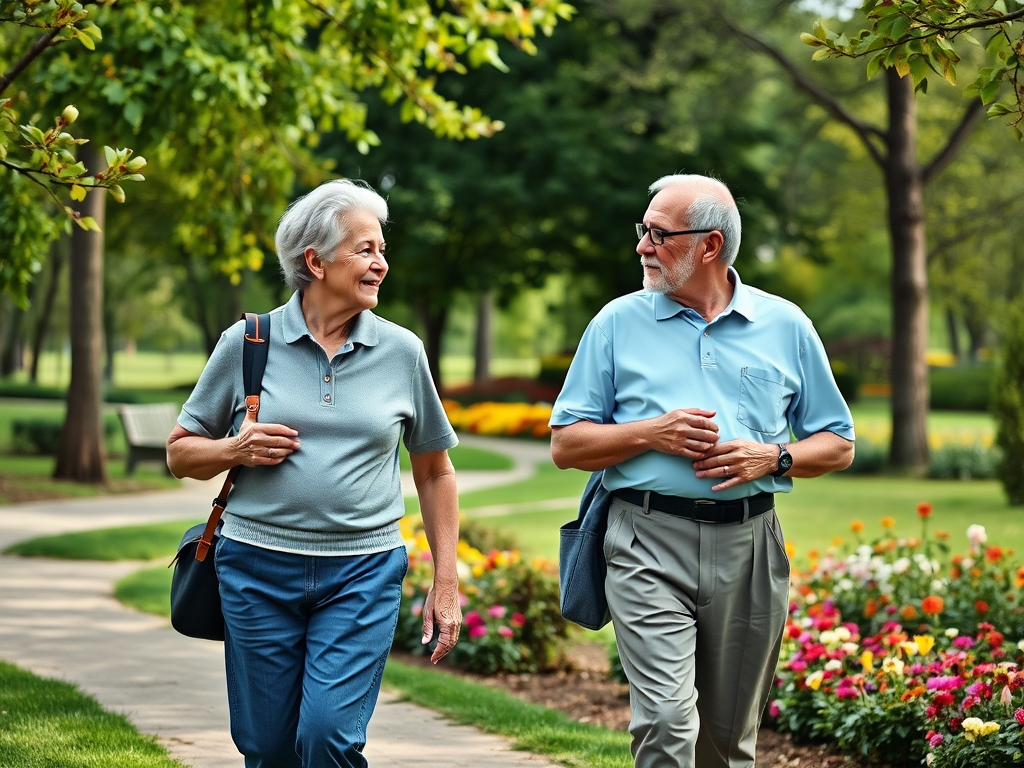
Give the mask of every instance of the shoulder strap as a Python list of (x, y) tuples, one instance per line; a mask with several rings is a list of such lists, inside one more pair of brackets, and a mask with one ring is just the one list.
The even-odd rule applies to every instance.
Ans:
[[(246, 410), (252, 412), (258, 418), (260, 395), (262, 390), (262, 380), (268, 358), (270, 329), (270, 313), (262, 314), (246, 313), (242, 316), (246, 321), (242, 356), (243, 378), (246, 397)], [(213, 502), (213, 508), (203, 533), (197, 545), (196, 560), (204, 561), (227, 503), (228, 495), (242, 467), (238, 465), (230, 469), (220, 492)]]

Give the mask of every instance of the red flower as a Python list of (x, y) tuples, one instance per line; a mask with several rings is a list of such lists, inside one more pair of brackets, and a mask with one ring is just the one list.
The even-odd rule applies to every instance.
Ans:
[(1000, 546), (991, 546), (986, 549), (985, 556), (990, 562), (997, 563), (1003, 558), (1003, 552)]
[(942, 612), (944, 608), (944, 602), (941, 597), (933, 595), (929, 595), (922, 600), (921, 611), (927, 615), (936, 615)]
[(920, 518), (925, 519), (931, 516), (933, 509), (932, 505), (926, 502), (922, 502), (917, 505), (917, 513)]
[(989, 605), (986, 601), (982, 600), (977, 600), (974, 605), (976, 612), (983, 614), (987, 613), (989, 610)]

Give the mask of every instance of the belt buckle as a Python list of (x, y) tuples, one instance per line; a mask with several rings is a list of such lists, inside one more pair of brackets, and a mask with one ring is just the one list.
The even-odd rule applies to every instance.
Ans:
[[(718, 504), (715, 500), (703, 499), (697, 499), (693, 501), (696, 508), (703, 507), (715, 508)], [(704, 519), (697, 516), (699, 510), (695, 509), (695, 514), (692, 519), (696, 522), (710, 524), (714, 524), (719, 521), (714, 520)]]

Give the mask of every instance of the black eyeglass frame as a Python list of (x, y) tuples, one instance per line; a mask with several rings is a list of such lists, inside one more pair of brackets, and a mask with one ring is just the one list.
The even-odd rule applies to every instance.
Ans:
[[(666, 237), (693, 234), (704, 234), (713, 232), (719, 230), (715, 229), (683, 230), (679, 231), (666, 231), (655, 228), (650, 228), (642, 223), (635, 223), (635, 229), (638, 239), (642, 240), (645, 235), (649, 235), (653, 244), (657, 246), (663, 245)], [(658, 239), (655, 239), (654, 232), (659, 232)]]

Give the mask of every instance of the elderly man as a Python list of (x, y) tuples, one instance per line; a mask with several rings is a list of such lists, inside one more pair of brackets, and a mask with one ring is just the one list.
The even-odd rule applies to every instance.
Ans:
[(612, 301), (589, 323), (551, 416), (553, 460), (561, 468), (604, 469), (604, 484), (613, 495), (604, 547), (608, 567), (606, 589), (621, 661), (630, 684), (632, 752), (640, 768), (753, 768), (758, 724), (771, 688), (787, 612), (790, 567), (774, 505), (774, 493), (790, 491), (793, 477), (814, 477), (849, 466), (854, 454), (852, 417), (834, 381), (823, 347), (808, 318), (792, 303), (743, 284), (732, 265), (740, 244), (740, 216), (724, 184), (703, 176), (678, 175), (661, 178), (649, 188), (653, 196), (642, 223), (636, 225), (645, 289)]

